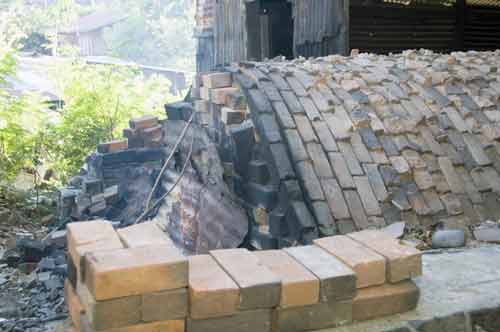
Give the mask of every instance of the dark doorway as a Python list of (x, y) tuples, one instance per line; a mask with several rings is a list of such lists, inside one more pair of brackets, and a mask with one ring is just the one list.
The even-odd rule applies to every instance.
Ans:
[(289, 58), (293, 58), (293, 30), (294, 28), (292, 14), (292, 6), (290, 2), (286, 0), (261, 0), (261, 14), (267, 16), (269, 43), (269, 52), (268, 54), (270, 58), (281, 55)]
[(261, 60), (265, 58), (272, 58), (280, 55), (289, 58), (293, 58), (293, 32), (294, 28), (292, 14), (292, 4), (287, 0), (260, 0), (247, 3), (247, 26), (248, 40), (247, 51), (249, 60)]

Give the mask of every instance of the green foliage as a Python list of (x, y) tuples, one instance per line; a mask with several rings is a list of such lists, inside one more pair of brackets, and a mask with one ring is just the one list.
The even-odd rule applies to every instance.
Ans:
[(54, 124), (48, 125), (45, 139), (50, 146), (49, 153), (51, 162), (57, 173), (63, 180), (77, 172), (87, 155), (96, 148), (97, 144), (121, 137), (122, 130), (128, 126), (128, 122), (131, 118), (147, 114), (155, 114), (161, 116), (163, 112), (163, 106), (171, 97), (168, 92), (169, 84), (166, 80), (156, 77), (146, 80), (136, 71), (123, 67), (101, 66), (90, 66), (82, 64), (71, 64), (67, 70), (63, 70), (64, 75), (58, 75), (63, 86), (65, 105), (59, 114), (58, 121)]

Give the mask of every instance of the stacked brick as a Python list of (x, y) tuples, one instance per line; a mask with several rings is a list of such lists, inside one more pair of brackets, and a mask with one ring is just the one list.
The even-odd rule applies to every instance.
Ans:
[[(450, 228), (461, 228), (468, 232), (471, 225), (488, 219), (495, 220), (500, 217), (496, 204), (500, 193), (500, 76), (497, 70), (500, 52), (458, 52), (448, 55), (422, 50), (387, 56), (362, 54), (349, 57), (331, 56), (317, 59), (242, 63), (228, 68), (247, 99), (249, 115), (254, 127), (257, 144), (262, 148), (258, 157), (263, 160), (280, 195), (261, 190), (255, 205), (264, 208), (271, 237), (277, 240), (280, 247), (295, 241), (306, 242), (317, 235), (347, 234), (354, 231), (379, 227), (402, 220), (412, 227), (426, 228), (440, 224)], [(241, 146), (237, 145), (233, 157), (234, 168), (247, 186), (247, 195), (256, 192), (248, 175), (239, 170), (238, 156), (242, 154)], [(247, 163), (249, 169), (255, 165)]]
[(180, 332), (185, 331), (185, 320), (188, 310), (188, 261), (173, 244), (169, 237), (154, 223), (150, 222), (132, 226), (115, 231), (110, 223), (101, 220), (68, 224), (69, 275), (65, 285), (67, 303), (75, 331), (90, 332), (98, 331), (109, 332), (151, 332), (155, 331)]
[(110, 224), (103, 220), (68, 225), (68, 240), (71, 272), (66, 283), (66, 298), (75, 331), (95, 332), (138, 331), (144, 332), (163, 331), (167, 332), (254, 331), (304, 331), (321, 329), (408, 311), (416, 308), (419, 292), (411, 278), (422, 274), (420, 251), (402, 244), (380, 231), (363, 231), (344, 236), (334, 236), (315, 241), (313, 245), (276, 250), (251, 252), (245, 249), (215, 250), (206, 255), (183, 257), (156, 223), (148, 222), (115, 231)]

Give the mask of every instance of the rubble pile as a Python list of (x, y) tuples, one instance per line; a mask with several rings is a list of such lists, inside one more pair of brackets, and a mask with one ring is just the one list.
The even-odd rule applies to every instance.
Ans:
[(472, 227), (484, 221), (500, 219), (498, 203), (500, 191), (500, 77), (498, 69), (500, 52), (460, 52), (441, 54), (426, 50), (409, 50), (400, 54), (382, 55), (353, 53), (349, 58), (335, 55), (314, 59), (301, 58), (289, 61), (279, 58), (263, 62), (247, 62), (231, 65), (216, 73), (201, 74), (193, 89), (195, 111), (207, 113), (208, 130), (218, 143), (222, 161), (235, 191), (248, 203), (247, 210), (252, 220), (250, 241), (258, 248), (284, 247), (298, 243), (309, 243), (316, 237), (386, 226), (404, 220), (409, 230), (424, 234), (435, 229), (462, 230), (468, 240), (473, 238)]
[(244, 240), (248, 228), (246, 215), (231, 193), (223, 179), (222, 167), (215, 144), (211, 142), (204, 129), (192, 115), (192, 106), (186, 103), (181, 102), (166, 106), (168, 120), (160, 120), (153, 115), (130, 120), (130, 128), (126, 128), (123, 133), (126, 139), (103, 143), (97, 147), (97, 151), (89, 156), (80, 174), (72, 179), (69, 186), (60, 190), (60, 218), (65, 221), (82, 221), (102, 218), (115, 222), (116, 227), (128, 225), (151, 219), (157, 220), (181, 249), (189, 253), (198, 253), (217, 248), (238, 247)]
[(332, 327), (408, 311), (416, 307), (420, 292), (411, 278), (422, 275), (421, 252), (400, 242), (380, 231), (367, 230), (343, 236), (328, 237), (318, 240), (312, 245), (276, 250), (251, 252), (243, 248), (213, 250), (204, 255), (184, 256), (160, 228), (158, 223), (151, 221), (115, 230), (108, 221), (91, 221), (68, 224), (68, 250), (71, 257), (68, 278), (65, 283), (65, 294), (75, 331), (89, 332), (98, 331), (185, 332), (236, 331), (247, 332), (284, 331), (297, 332)]

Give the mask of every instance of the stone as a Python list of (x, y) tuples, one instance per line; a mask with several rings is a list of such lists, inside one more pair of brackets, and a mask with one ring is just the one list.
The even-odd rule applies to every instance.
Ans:
[(356, 176), (353, 178), (359, 195), (364, 208), (368, 216), (376, 216), (382, 214), (379, 204), (370, 184), (368, 177), (364, 176)]
[(103, 251), (90, 253), (85, 256), (85, 282), (94, 298), (98, 301), (159, 291), (181, 288), (188, 285), (188, 261), (177, 249), (167, 245), (150, 246)]
[(291, 113), (295, 115), (298, 114), (304, 113), (304, 110), (302, 105), (299, 101), (296, 95), (291, 91), (284, 90), (280, 92), (282, 96), (284, 101)]
[(347, 235), (356, 241), (373, 250), (387, 259), (386, 260), (387, 281), (391, 283), (395, 283), (400, 281), (418, 276), (422, 274), (422, 269), (421, 252), (414, 248), (399, 243), (399, 241), (380, 231), (370, 230), (365, 230), (363, 231), (349, 234)]
[(500, 226), (494, 223), (490, 224), (484, 223), (486, 224), (482, 224), (479, 226), (474, 228), (473, 233), (476, 240), (485, 242), (500, 243)]
[(90, 325), (93, 329), (98, 331), (124, 327), (127, 326), (137, 324), (141, 322), (141, 295), (130, 296), (106, 300), (100, 301), (96, 301), (85, 285), (80, 285), (77, 290), (79, 298), (80, 298), (87, 318)]
[(302, 139), (305, 143), (314, 142), (318, 142), (318, 139), (312, 127), (310, 122), (307, 118), (306, 116), (300, 115), (295, 115), (294, 117), (296, 125)]
[(145, 116), (138, 118), (133, 119), (129, 121), (130, 128), (136, 130), (145, 129), (153, 127), (158, 125), (159, 122), (157, 117), (155, 116), (149, 115), (145, 115)]
[(456, 194), (465, 194), (465, 185), (462, 179), (460, 178), (455, 170), (453, 165), (451, 161), (448, 157), (439, 157), (438, 162), (441, 170), (452, 192)]
[(491, 161), (486, 154), (483, 148), (478, 140), (475, 135), (469, 133), (465, 133), (463, 136), (466, 145), (468, 150), (472, 156), (475, 162), (480, 166), (486, 166), (491, 164)]
[(384, 202), (388, 199), (389, 195), (385, 186), (383, 179), (378, 170), (378, 166), (375, 164), (363, 164), (363, 166), (365, 173), (368, 177), (369, 181), (375, 195), (380, 202)]
[(184, 319), (188, 314), (188, 293), (187, 288), (181, 288), (179, 289), (157, 292), (142, 294), (142, 321), (147, 322), (162, 321), (180, 319)]
[(326, 152), (334, 152), (338, 151), (338, 147), (336, 142), (325, 121), (314, 121), (312, 124), (315, 130), (317, 135), (320, 139), (321, 143), (323, 147)]
[(464, 230), (460, 229), (447, 229), (443, 230), (437, 230), (432, 236), (432, 248), (456, 248), (465, 246), (466, 239)]
[(319, 120), (323, 119), (322, 118), (318, 110), (313, 102), (310, 98), (306, 97), (299, 97), (299, 100), (304, 108), (306, 114), (308, 118), (311, 122)]
[[(226, 101), (228, 95), (233, 93), (238, 92), (238, 89), (233, 87), (223, 87), (221, 88), (211, 88), (210, 91), (210, 101), (215, 104), (218, 105), (224, 105)], [(269, 110), (267, 111), (270, 111), (270, 107)]]
[(232, 278), (240, 288), (240, 298), (239, 309), (245, 310), (265, 308), (271, 308), (277, 306), (280, 301), (280, 281), (279, 277), (261, 263), (257, 256), (245, 249), (227, 249), (225, 250), (214, 250), (209, 253)]
[(197, 255), (189, 257), (189, 289), (190, 317), (193, 319), (204, 319), (213, 317), (228, 316), (236, 313), (239, 303), (239, 287), (214, 259), (209, 255)]
[(223, 331), (254, 332), (272, 332), (272, 311), (268, 309), (261, 309), (259, 310), (248, 310), (240, 311), (231, 316), (214, 318), (200, 320), (188, 319), (186, 322), (186, 332), (219, 332)]
[(386, 274), (385, 261), (384, 257), (378, 254), (357, 242), (346, 236), (334, 236), (314, 240), (314, 244), (324, 249), (336, 257), (352, 269), (353, 269), (356, 274), (357, 280), (356, 285), (358, 289), (378, 285), (385, 283)]
[(288, 129), (292, 129), (296, 128), (295, 122), (293, 118), (285, 104), (282, 102), (274, 102), (273, 105), (277, 119), (281, 126)]
[(116, 230), (119, 236), (124, 245), (128, 248), (133, 248), (152, 245), (167, 245), (175, 247), (175, 246), (169, 236), (161, 230), (157, 223), (152, 221), (146, 222), (130, 226)]
[(329, 178), (333, 178), (333, 173), (330, 164), (324, 151), (321, 145), (317, 143), (309, 143), (305, 146), (311, 159), (313, 164), (313, 166), (317, 175), (320, 179)]
[(322, 329), (349, 324), (352, 320), (352, 300), (344, 300), (346, 301), (329, 302), (319, 303), (307, 306), (294, 307), (290, 308), (279, 308), (275, 310), (273, 320), (275, 331), (297, 332)]
[(351, 174), (352, 175), (364, 175), (363, 169), (362, 168), (353, 150), (352, 145), (346, 142), (340, 142), (338, 143), (339, 147), (339, 150), (342, 152), (344, 160), (345, 160)]
[(330, 178), (328, 179), (323, 179), (320, 183), (323, 190), (324, 195), (332, 213), (335, 218), (338, 219), (350, 218), (350, 214), (342, 193), (342, 189), (334, 178)]
[[(308, 161), (296, 163), (296, 168), (301, 181), (309, 199), (313, 201), (318, 200), (325, 200), (325, 196), (323, 192), (321, 183), (317, 177), (314, 171), (312, 164)], [(328, 184), (333, 181), (327, 182), (326, 180), (322, 182)], [(334, 186), (333, 190), (337, 189)]]
[(382, 149), (378, 150), (372, 150), (370, 152), (367, 148), (358, 132), (354, 132), (351, 136), (351, 144), (354, 152), (356, 156), (360, 163), (371, 163), (373, 162), (372, 157), (372, 152), (382, 152)]
[(111, 223), (101, 220), (91, 221), (71, 223), (67, 224), (67, 231), (68, 253), (74, 267), (76, 276), (75, 285), (81, 280), (83, 266), (82, 259), (85, 254), (93, 252), (117, 249), (123, 248), (123, 245), (118, 235), (115, 231)]
[(228, 125), (239, 124), (245, 120), (246, 116), (246, 111), (244, 110), (240, 110), (232, 109), (228, 107), (222, 107), (221, 110), (221, 121), (226, 125)]
[[(160, 332), (185, 332), (185, 320), (172, 320), (170, 321), (163, 321), (150, 323), (138, 324), (117, 328), (110, 329), (99, 331), (100, 332)], [(81, 322), (81, 332), (96, 332), (90, 325), (85, 315), (82, 315)], [(80, 332), (79, 330), (74, 332)]]
[(64, 289), (64, 295), (70, 319), (77, 331), (80, 331), (80, 316), (84, 313), (84, 309), (78, 296), (75, 290), (69, 281), (70, 280), (65, 280)]
[(351, 131), (353, 127), (353, 124), (349, 116), (343, 106), (337, 105), (339, 106), (335, 106), (335, 109), (333, 113), (324, 113), (323, 117), (330, 129), (333, 135), (336, 140), (345, 140), (349, 139)]
[(293, 129), (288, 129), (284, 131), (284, 135), (288, 145), (292, 159), (295, 162), (307, 160), (309, 157), (301, 138), (297, 130)]
[(375, 132), (370, 128), (360, 128), (358, 131), (364, 143), (370, 151), (371, 150), (378, 150), (382, 149), (382, 145), (375, 134)]
[(403, 281), (396, 284), (386, 284), (379, 286), (372, 287), (359, 290), (357, 295), (353, 301), (353, 321), (361, 321), (391, 315), (408, 311), (415, 309), (417, 305), (419, 297), (419, 290), (413, 281)]
[(396, 239), (403, 237), (405, 231), (406, 223), (403, 221), (399, 222), (395, 222), (383, 228), (382, 231), (383, 231), (392, 237)]
[(202, 76), (202, 83), (204, 87), (213, 89), (214, 88), (219, 88), (230, 87), (232, 84), (232, 77), (231, 73), (227, 72), (219, 72), (215, 73), (212, 73), (206, 74)]
[(275, 165), (277, 173), (278, 178), (281, 180), (285, 180), (289, 179), (294, 178), (295, 174), (290, 159), (288, 158), (288, 154), (284, 145), (280, 143), (276, 143), (274, 144), (270, 144), (269, 148), (274, 161), (275, 161)]
[(398, 174), (403, 175), (407, 175), (410, 171), (410, 167), (406, 159), (401, 156), (394, 156), (396, 157), (391, 157), (389, 158), (392, 165), (394, 169)]
[(349, 208), (353, 221), (357, 229), (364, 229), (369, 227), (370, 225), (368, 218), (366, 214), (358, 193), (354, 190), (345, 190), (344, 193), (345, 199)]
[(337, 152), (333, 152), (328, 154), (329, 159), (333, 170), (338, 181), (340, 185), (343, 189), (350, 188), (355, 188), (354, 182), (351, 175), (347, 164), (343, 157), (342, 153)]
[(128, 140), (116, 140), (108, 142), (99, 144), (96, 150), (100, 153), (109, 153), (121, 151), (128, 149)]
[(324, 250), (314, 245), (307, 245), (309, 246), (294, 247), (283, 249), (290, 255), (303, 265), (317, 277), (320, 281), (320, 302), (333, 302), (341, 300), (352, 299), (356, 293), (356, 275), (352, 270), (338, 259), (328, 253)]
[(270, 250), (266, 251), (257, 251), (255, 254), (259, 260), (281, 279), (281, 295), (280, 306), (281, 308), (310, 305), (319, 302), (319, 292), (320, 284), (318, 279), (309, 271), (297, 261), (282, 250)]
[(413, 174), (414, 178), (416, 184), (420, 190), (425, 190), (430, 189), (434, 187), (434, 185), (431, 174), (426, 170), (415, 170)]

